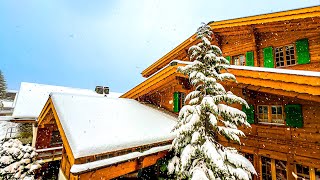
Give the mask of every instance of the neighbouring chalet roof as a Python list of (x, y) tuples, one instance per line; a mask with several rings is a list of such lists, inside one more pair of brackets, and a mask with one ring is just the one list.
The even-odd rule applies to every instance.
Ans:
[(160, 142), (172, 140), (174, 136), (171, 131), (176, 122), (176, 118), (158, 110), (142, 104), (137, 101), (131, 99), (117, 98), (108, 98), (95, 95), (79, 95), (60, 93), (52, 93), (49, 101), (51, 100), (68, 143), (73, 154), (74, 158), (79, 158), (118, 150)]
[[(235, 75), (238, 83), (244, 87), (248, 86), (249, 88), (253, 88), (253, 90), (265, 91), (271, 93), (278, 94), (279, 90), (284, 94), (293, 97), (315, 101), (320, 101), (320, 72), (299, 70), (294, 70), (275, 68), (254, 67), (248, 66), (239, 66), (231, 65), (228, 71)], [(159, 84), (163, 84), (172, 83), (176, 77), (186, 77), (177, 71), (177, 66), (184, 66), (192, 62), (174, 60), (154, 74), (138, 85), (121, 96), (121, 97), (126, 98), (130, 98), (135, 99), (155, 90), (161, 86)], [(158, 84), (157, 86), (153, 85)]]
[[(95, 91), (87, 89), (70, 88), (70, 87), (57, 86), (41, 84), (22, 82), (20, 88), (19, 92), (16, 98), (15, 106), (12, 117), (17, 120), (24, 119), (36, 119), (39, 115), (48, 98), (50, 93), (53, 92), (70, 93), (77, 94), (90, 95), (94, 95), (98, 94)], [(115, 93), (112, 92), (107, 96), (118, 97), (122, 94), (118, 93)]]
[[(282, 22), (291, 20), (300, 19), (319, 17), (320, 10), (320, 6), (313, 6), (315, 7), (310, 7), (299, 9), (285, 11), (281, 12), (277, 12), (268, 14), (264, 14), (234, 19), (226, 20), (211, 22), (209, 24), (213, 32), (222, 33), (220, 32), (229, 31), (227, 32), (241, 31), (238, 29), (231, 29), (236, 28), (242, 26), (248, 26), (259, 25), (259, 27), (255, 27), (255, 29), (264, 28), (269, 27), (268, 23)], [(141, 73), (143, 77), (149, 77), (167, 64), (172, 60), (177, 58), (176, 57), (179, 53), (185, 50), (197, 41), (196, 34), (194, 34), (188, 38), (172, 50), (162, 57), (149, 66)], [(245, 31), (251, 31), (250, 29)], [(250, 32), (245, 32), (248, 33)]]

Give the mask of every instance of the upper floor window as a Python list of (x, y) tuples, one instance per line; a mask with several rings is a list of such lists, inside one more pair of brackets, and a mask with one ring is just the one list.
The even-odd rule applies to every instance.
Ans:
[(233, 65), (244, 66), (246, 65), (245, 59), (245, 56), (243, 55), (236, 55), (238, 56), (234, 56), (233, 55), (232, 60), (231, 64)]
[(259, 105), (258, 108), (258, 121), (261, 122), (276, 123), (280, 124), (284, 124), (283, 109), (282, 105)]
[(62, 144), (62, 141), (59, 131), (53, 131), (51, 137), (50, 145), (53, 146), (54, 145), (58, 145)]
[(274, 123), (280, 123), (284, 124), (283, 111), (281, 104), (280, 106), (278, 105), (273, 105), (275, 106), (271, 106), (271, 115), (272, 113), (271, 122)]
[(284, 46), (275, 48), (275, 59), (276, 67), (282, 67), (286, 66), (295, 65), (296, 63), (295, 53), (295, 49), (294, 45), (288, 45)]

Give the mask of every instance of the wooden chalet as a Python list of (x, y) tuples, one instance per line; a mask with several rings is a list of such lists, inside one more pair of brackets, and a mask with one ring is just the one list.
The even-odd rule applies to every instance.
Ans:
[[(253, 178), (264, 180), (289, 179), (320, 179), (320, 37), (320, 6), (267, 14), (209, 23), (213, 32), (212, 44), (219, 46), (222, 50), (226, 59), (230, 60), (231, 68), (228, 70), (236, 76), (238, 83), (228, 82), (224, 83), (226, 90), (230, 90), (235, 94), (244, 98), (250, 105), (250, 109), (245, 109), (240, 106), (235, 106), (246, 111), (248, 121), (253, 128), (243, 129), (247, 137), (241, 139), (242, 145), (233, 144), (219, 136), (219, 140), (222, 144), (235, 147), (244, 154), (255, 166), (258, 176)], [(184, 104), (184, 96), (194, 89), (189, 83), (188, 78), (177, 72), (177, 67), (186, 65), (189, 60), (187, 54), (188, 48), (198, 42), (195, 35), (193, 35), (144, 70), (141, 75), (147, 79), (120, 97), (130, 98), (145, 102), (149, 102), (166, 109), (177, 113)]]
[(44, 106), (37, 122), (38, 129), (37, 133), (36, 148), (46, 150), (58, 150), (60, 146), (62, 150), (62, 158), (60, 166), (59, 179), (110, 179), (128, 174), (156, 163), (158, 159), (164, 157), (171, 146), (171, 142), (174, 137), (171, 131), (176, 122), (176, 116), (168, 114), (134, 100), (130, 99), (116, 98), (109, 98), (102, 95), (83, 95), (52, 93)]

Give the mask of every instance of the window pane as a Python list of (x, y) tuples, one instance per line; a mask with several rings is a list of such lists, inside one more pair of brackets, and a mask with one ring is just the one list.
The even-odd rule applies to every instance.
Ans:
[(262, 165), (262, 179), (265, 180), (272, 180), (271, 167), (271, 159), (266, 157), (261, 157)]
[(272, 121), (270, 122), (277, 123), (284, 123), (284, 121), (282, 113), (282, 106), (273, 106), (271, 107), (272, 111)]
[(277, 114), (282, 114), (282, 106), (278, 106), (277, 109)]
[(277, 180), (286, 180), (287, 178), (286, 163), (285, 161), (277, 160), (275, 160), (276, 172), (276, 176)]
[(316, 180), (320, 180), (320, 169), (315, 169), (315, 172)]
[(277, 114), (277, 108), (274, 106), (271, 107), (272, 111), (272, 114)]
[(296, 64), (294, 54), (294, 47), (293, 45), (289, 45), (287, 46), (286, 47), (286, 59), (287, 65), (292, 65)]
[(240, 61), (240, 65), (243, 66), (245, 66), (245, 56), (244, 55), (240, 55), (239, 57)]
[(301, 180), (305, 179), (306, 180), (310, 179), (309, 171), (309, 167), (297, 164), (296, 165), (296, 169), (298, 178), (296, 179)]

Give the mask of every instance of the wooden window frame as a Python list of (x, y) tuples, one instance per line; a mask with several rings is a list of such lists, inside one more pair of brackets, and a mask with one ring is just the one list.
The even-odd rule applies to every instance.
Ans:
[(316, 168), (308, 166), (306, 166), (302, 164), (295, 164), (294, 167), (294, 171), (296, 175), (297, 176), (298, 176), (297, 169), (297, 165), (299, 165), (304, 166), (309, 168), (309, 179), (312, 180), (316, 180)]
[[(257, 105), (257, 115), (258, 123), (268, 123), (269, 121), (269, 105)], [(259, 108), (260, 107), (267, 107), (267, 122), (264, 121), (260, 121), (260, 117), (259, 116), (260, 114), (264, 114), (265, 113), (260, 113)]]
[[(285, 120), (285, 116), (284, 107), (282, 104), (278, 105), (280, 104), (260, 104), (262, 105), (257, 105), (257, 115), (258, 123), (261, 124), (269, 124), (280, 125), (284, 125), (286, 124)], [(281, 106), (282, 112), (282, 117), (283, 123), (281, 123), (273, 122), (272, 115), (272, 108), (273, 106), (277, 106), (275, 107)], [(268, 109), (267, 113), (268, 115), (268, 119), (267, 123), (266, 121), (260, 121), (259, 114), (260, 116), (259, 107), (259, 106), (263, 106), (266, 107), (267, 105)]]
[(276, 164), (276, 160), (279, 161), (284, 161), (286, 164), (286, 176), (288, 180), (289, 175), (290, 175), (288, 171), (288, 162), (283, 160), (275, 159), (268, 157), (264, 156), (260, 156), (260, 169), (261, 171), (260, 180), (264, 180), (262, 178), (262, 158), (268, 158), (270, 159), (271, 167), (271, 176), (272, 180), (276, 180), (277, 178), (276, 169), (277, 171)]
[[(237, 57), (238, 58), (240, 62), (239, 61), (240, 65), (238, 65), (236, 66), (246, 66), (246, 58), (245, 54), (239, 54), (237, 55), (231, 56), (231, 65), (236, 65), (235, 63), (234, 59)], [(241, 56), (245, 57), (244, 58), (244, 62), (243, 63), (245, 64), (241, 65), (240, 57)]]
[[(281, 46), (275, 47), (274, 50), (274, 65), (276, 68), (280, 68), (293, 66), (298, 64), (297, 62), (296, 47), (294, 43), (293, 44), (289, 44)], [(295, 64), (293, 64), (287, 65), (287, 61), (288, 61), (286, 57), (286, 47), (289, 47), (287, 46), (292, 46), (294, 50), (294, 54)], [(280, 49), (278, 48), (282, 48), (283, 57), (284, 61), (284, 65), (282, 66), (277, 66), (276, 53), (277, 55), (276, 50), (276, 49)], [(291, 59), (290, 60), (291, 62)]]

